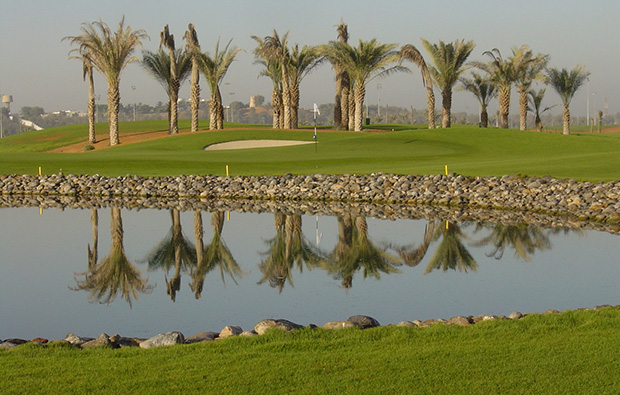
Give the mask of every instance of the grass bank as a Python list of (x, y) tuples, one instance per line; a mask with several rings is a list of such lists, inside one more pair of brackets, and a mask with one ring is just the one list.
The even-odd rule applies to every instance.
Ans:
[[(567, 136), (555, 133), (542, 133), (467, 126), (431, 130), (407, 125), (387, 125), (389, 132), (383, 133), (318, 131), (318, 144), (286, 147), (220, 151), (204, 151), (203, 147), (214, 143), (237, 140), (262, 139), (313, 140), (313, 130), (291, 131), (279, 131), (264, 127), (249, 127), (175, 136), (100, 150), (69, 154), (43, 152), (51, 149), (83, 141), (86, 146), (87, 125), (75, 125), (14, 136), (0, 140), (0, 172), (4, 174), (36, 174), (40, 165), (45, 174), (56, 173), (61, 169), (66, 173), (114, 176), (130, 174), (157, 176), (188, 174), (207, 174), (224, 175), (228, 164), (231, 175), (282, 174), (286, 173), (301, 174), (323, 173), (327, 174), (389, 172), (404, 174), (442, 174), (447, 164), (449, 171), (470, 176), (517, 174), (596, 181), (620, 180), (620, 167), (616, 164), (620, 153), (620, 134), (577, 133)], [(165, 120), (121, 123), (121, 143), (125, 134), (166, 130)], [(188, 127), (185, 120), (181, 122), (181, 128)]]
[(21, 346), (10, 351), (0, 350), (0, 367), (3, 373), (0, 388), (2, 393), (179, 393), (362, 393), (367, 394), (390, 393), (617, 393), (620, 389), (617, 373), (619, 368), (620, 332), (617, 328), (620, 317), (620, 308), (606, 308), (599, 311), (576, 311), (559, 314), (529, 315), (520, 320), (484, 322), (468, 327), (436, 325), (430, 328), (383, 327), (364, 330), (304, 330), (288, 333), (273, 332), (256, 338), (233, 338), (212, 342), (147, 350), (133, 349), (97, 349), (81, 350), (66, 346)]

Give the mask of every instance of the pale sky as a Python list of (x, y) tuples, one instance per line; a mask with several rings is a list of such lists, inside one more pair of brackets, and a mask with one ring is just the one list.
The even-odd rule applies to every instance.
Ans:
[[(0, 93), (13, 95), (12, 111), (19, 111), (22, 106), (41, 106), (48, 112), (67, 109), (86, 111), (87, 83), (82, 81), (82, 67), (80, 61), (68, 60), (69, 43), (60, 41), (65, 36), (79, 35), (81, 23), (101, 19), (114, 29), (122, 17), (134, 29), (144, 29), (152, 39), (144, 42), (144, 49), (157, 50), (159, 43), (159, 33), (167, 23), (178, 47), (184, 45), (182, 38), (189, 22), (195, 25), (203, 52), (213, 52), (218, 36), (223, 43), (233, 38), (233, 44), (245, 50), (231, 67), (221, 88), (225, 103), (237, 100), (247, 103), (251, 95), (263, 95), (269, 102), (271, 95), (271, 82), (265, 77), (257, 78), (262, 67), (254, 64), (252, 35), (264, 37), (275, 29), (282, 35), (289, 30), (290, 44), (317, 45), (336, 39), (335, 25), (342, 20), (348, 24), (351, 44), (374, 38), (383, 43), (414, 44), (429, 61), (420, 41), (420, 36), (432, 42), (460, 39), (472, 40), (477, 44), (469, 60), (488, 60), (481, 54), (496, 47), (507, 57), (512, 47), (527, 43), (536, 52), (550, 54), (550, 67), (571, 69), (576, 65), (585, 65), (590, 73), (590, 116), (601, 108), (606, 97), (610, 114), (620, 111), (620, 31), (620, 0), (477, 0), (461, 1), (349, 0), (315, 1), (282, 0), (180, 1), (142, 0), (125, 1), (117, 0), (0, 0)], [(414, 74), (401, 74), (370, 82), (367, 88), (366, 103), (407, 107), (426, 108), (426, 97), (419, 72), (410, 64)], [(151, 104), (168, 100), (163, 88), (136, 63), (126, 69), (121, 78), (121, 102), (125, 104), (136, 102)], [(328, 63), (318, 68), (301, 83), (301, 106), (307, 108), (317, 104), (334, 102), (334, 75)], [(458, 92), (453, 99), (453, 110), (475, 113), (479, 107), (470, 93)], [(584, 86), (576, 95), (570, 108), (574, 115), (585, 115), (588, 87)], [(104, 103), (107, 87), (99, 75), (94, 89)], [(544, 105), (560, 103), (558, 95), (548, 87)], [(517, 113), (516, 93), (513, 89), (511, 113)], [(189, 98), (189, 82), (181, 90), (181, 98)], [(208, 87), (203, 82), (201, 98), (208, 98)], [(441, 106), (439, 92), (436, 91), (438, 110)], [(496, 100), (490, 110), (498, 108)]]

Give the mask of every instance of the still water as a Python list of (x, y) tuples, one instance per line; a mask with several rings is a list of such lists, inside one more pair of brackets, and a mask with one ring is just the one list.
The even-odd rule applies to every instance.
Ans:
[(560, 310), (619, 303), (620, 291), (617, 286), (620, 270), (618, 236), (602, 232), (536, 228), (532, 226), (510, 227), (499, 224), (451, 223), (440, 220), (383, 220), (345, 215), (341, 217), (163, 210), (75, 209), (1, 208), (0, 221), (0, 339), (12, 337), (62, 339), (68, 331), (83, 336), (96, 336), (100, 333), (145, 337), (176, 329), (187, 336), (207, 330), (218, 331), (227, 325), (238, 325), (247, 330), (264, 318), (283, 318), (305, 325), (345, 319), (354, 314), (370, 315), (384, 325), (408, 320), (484, 314), (509, 315), (512, 311), (539, 312), (552, 308)]

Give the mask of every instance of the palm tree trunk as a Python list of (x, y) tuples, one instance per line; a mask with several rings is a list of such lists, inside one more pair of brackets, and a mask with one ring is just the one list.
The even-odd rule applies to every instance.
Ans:
[(122, 224), (121, 209), (117, 207), (111, 207), (111, 231), (112, 249), (117, 249), (122, 250), (123, 246), (123, 229)]
[(486, 106), (482, 106), (481, 110), (480, 119), (481, 127), (483, 128), (487, 128), (488, 126), (488, 115), (487, 108)]
[(300, 96), (300, 91), (299, 84), (294, 84), (291, 88), (291, 105), (292, 109), (291, 114), (291, 129), (298, 129), (298, 116)]
[(114, 146), (120, 144), (119, 135), (119, 120), (118, 122), (119, 112), (120, 94), (118, 84), (109, 84), (108, 91), (108, 116), (109, 124), (110, 146)]
[(203, 253), (204, 249), (203, 236), (204, 232), (203, 231), (203, 224), (201, 212), (199, 209), (194, 212), (194, 232), (195, 246), (197, 266), (199, 268), (203, 267), (204, 262)]
[(538, 132), (542, 132), (543, 131), (543, 127), (541, 119), (539, 115), (540, 114), (536, 114), (535, 121), (536, 129)]
[(218, 109), (217, 102), (213, 94), (212, 94), (208, 104), (209, 104), (209, 129), (212, 130), (217, 130), (217, 125)]
[(568, 106), (565, 106), (563, 110), (563, 134), (565, 135), (569, 135), (570, 133), (570, 112)]
[[(224, 108), (222, 102), (221, 92), (220, 91), (219, 86), (216, 86), (215, 91), (215, 99), (217, 107), (216, 118), (216, 128), (221, 131), (224, 127), (223, 128), (224, 116)], [(232, 115), (232, 108), (230, 108), (231, 113)]]
[(528, 108), (527, 92), (524, 90), (520, 90), (519, 93), (520, 127), (520, 131), (521, 129), (523, 131), (527, 129), (527, 106)]
[(499, 87), (499, 101), (500, 123), (500, 128), (509, 128), (508, 119), (510, 103), (510, 85), (507, 86), (504, 84)]
[(349, 78), (347, 74), (345, 74), (341, 93), (341, 99), (340, 103), (341, 109), (341, 128), (345, 130), (349, 130), (349, 119), (351, 115), (350, 108), (350, 99), (351, 95), (350, 82)]
[(291, 99), (290, 84), (283, 75), (282, 92), (282, 99), (284, 112), (283, 121), (284, 119), (283, 129), (291, 129)]
[(281, 107), (281, 95), (279, 90), (275, 86), (272, 92), (272, 109), (273, 113), (272, 128), (275, 129), (280, 129)]
[(91, 209), (91, 216), (92, 238), (92, 250), (90, 244), (88, 247), (88, 266), (90, 272), (94, 270), (98, 260), (98, 214), (97, 209)]
[(339, 66), (335, 65), (334, 67), (336, 71), (336, 89), (334, 101), (334, 127), (337, 131), (342, 128), (342, 102), (341, 104), (343, 87), (342, 74), (343, 74)]
[(170, 117), (169, 134), (173, 135), (178, 134), (178, 94), (180, 86), (178, 79), (172, 77), (170, 84)]
[(354, 131), (362, 131), (363, 125), (363, 107), (365, 95), (365, 87), (361, 85), (356, 87), (355, 92), (355, 114)]
[(428, 125), (429, 129), (435, 129), (435, 101), (434, 92), (431, 84), (429, 79), (426, 85), (427, 89), (427, 103), (428, 121)]
[(198, 120), (200, 95), (199, 76), (198, 60), (195, 56), (192, 59), (191, 85), (190, 90), (191, 119), (191, 132), (198, 132)]
[(96, 144), (95, 123), (95, 115), (96, 107), (94, 87), (94, 82), (92, 68), (88, 68), (89, 88), (88, 114), (89, 130), (89, 144)]
[(442, 128), (449, 128), (451, 125), (451, 115), (452, 93), (452, 88), (448, 88), (442, 91)]

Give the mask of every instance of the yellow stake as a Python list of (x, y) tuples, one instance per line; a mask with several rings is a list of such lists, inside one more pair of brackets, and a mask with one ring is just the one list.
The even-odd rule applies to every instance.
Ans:
[(42, 170), (40, 165), (38, 168), (38, 173), (40, 177), (42, 174)]
[(230, 211), (227, 211), (227, 222), (231, 221), (230, 220)]
[(445, 165), (445, 175), (446, 175), (450, 174), (448, 172), (448, 165)]
[(38, 207), (40, 208), (40, 215), (44, 214), (43, 213), (42, 206)]
[(229, 174), (229, 167), (230, 166), (226, 165), (226, 175), (228, 178)]

